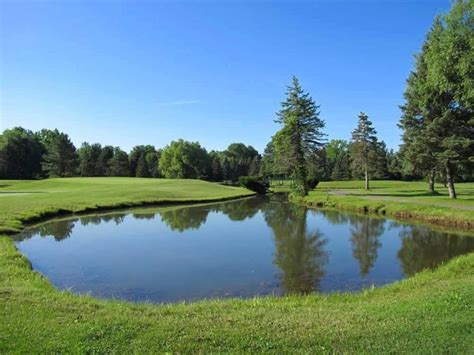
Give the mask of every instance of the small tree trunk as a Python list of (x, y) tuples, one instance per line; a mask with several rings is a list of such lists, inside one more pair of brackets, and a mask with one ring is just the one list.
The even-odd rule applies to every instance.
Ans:
[(435, 171), (436, 173), (435, 169), (433, 169), (430, 171), (429, 178), (429, 182), (428, 180), (429, 186), (428, 191), (430, 192), (428, 193), (434, 194), (435, 192)]
[(451, 199), (456, 199), (457, 197), (454, 185), (454, 182), (452, 174), (452, 169), (450, 163), (448, 162), (446, 166), (446, 178), (448, 187), (449, 195)]
[(368, 167), (366, 163), (365, 168), (365, 189), (368, 190), (369, 190), (369, 182)]

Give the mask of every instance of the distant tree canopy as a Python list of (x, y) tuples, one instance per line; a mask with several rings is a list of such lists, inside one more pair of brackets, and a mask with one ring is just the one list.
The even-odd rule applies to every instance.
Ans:
[(129, 164), (128, 155), (125, 151), (121, 150), (118, 146), (113, 149), (113, 155), (108, 162), (107, 171), (107, 176), (120, 176), (125, 177), (130, 175), (130, 168)]
[(157, 164), (158, 158), (158, 154), (154, 146), (150, 145), (140, 145), (133, 147), (129, 155), (130, 172), (130, 176), (143, 177), (149, 177), (157, 174), (157, 166), (153, 166), (153, 164)]
[(31, 131), (19, 127), (6, 130), (0, 135), (0, 177), (12, 179), (30, 179), (42, 176), (41, 163), (41, 157), (44, 152), (44, 148), (40, 141), (39, 136)]
[(101, 161), (100, 159), (102, 151), (102, 148), (100, 144), (91, 144), (84, 142), (81, 147), (77, 150), (79, 161), (79, 169), (78, 173), (82, 176), (101, 176), (106, 169), (106, 164), (105, 167), (101, 166)]
[(159, 169), (165, 178), (181, 178), (204, 179), (209, 178), (210, 164), (209, 155), (205, 149), (201, 147), (199, 143), (195, 142), (190, 142), (181, 140), (171, 142), (168, 146), (164, 148), (159, 163)]
[(42, 158), (42, 169), (46, 174), (47, 176), (54, 177), (67, 177), (76, 175), (78, 164), (78, 156), (74, 145), (67, 134), (60, 132), (56, 129), (52, 131), (48, 130), (42, 130), (40, 133), (40, 139), (45, 149), (45, 153)]
[(121, 176), (144, 177), (193, 178), (217, 181), (230, 180), (237, 182), (241, 176), (259, 175), (261, 168), (261, 156), (252, 146), (241, 143), (232, 143), (223, 151), (213, 151), (209, 153), (199, 143), (180, 140), (172, 142), (162, 150), (150, 145), (138, 145), (132, 148), (129, 155), (118, 147), (102, 146), (98, 143), (91, 144), (85, 141), (77, 150), (68, 135), (57, 130), (44, 129), (38, 132), (33, 132), (20, 127), (8, 129), (0, 133), (0, 179), (31, 179), (48, 177), (87, 176)]

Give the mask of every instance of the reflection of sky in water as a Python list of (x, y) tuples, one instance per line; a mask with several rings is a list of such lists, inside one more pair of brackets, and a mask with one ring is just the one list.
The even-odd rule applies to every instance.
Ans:
[(48, 277), (56, 287), (103, 297), (165, 302), (213, 297), (248, 297), (260, 295), (318, 291), (326, 292), (352, 290), (392, 282), (427, 267), (432, 267), (454, 256), (474, 250), (474, 239), (433, 231), (426, 227), (402, 225), (391, 221), (335, 212), (325, 212), (310, 210), (289, 203), (271, 202), (263, 197), (201, 206), (133, 210), (130, 214), (121, 213), (52, 222), (28, 231), (16, 237), (19, 249), (30, 259), (34, 268)]

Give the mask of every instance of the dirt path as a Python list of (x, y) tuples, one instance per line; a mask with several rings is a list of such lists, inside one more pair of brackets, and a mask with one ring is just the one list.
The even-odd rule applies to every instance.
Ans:
[(346, 196), (352, 196), (361, 198), (369, 200), (382, 201), (389, 201), (403, 203), (407, 203), (421, 205), (437, 207), (444, 207), (453, 208), (471, 211), (474, 211), (474, 206), (470, 206), (461, 204), (457, 204), (438, 202), (433, 203), (424, 201), (414, 201), (410, 199), (406, 199), (402, 198), (387, 196), (362, 195), (358, 194), (353, 194), (346, 190), (330, 190), (329, 193), (331, 195)]

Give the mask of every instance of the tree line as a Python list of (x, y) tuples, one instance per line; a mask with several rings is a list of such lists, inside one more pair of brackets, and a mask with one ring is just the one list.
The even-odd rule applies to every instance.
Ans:
[[(273, 141), (267, 145), (262, 155), (252, 146), (241, 143), (230, 144), (224, 151), (207, 150), (198, 143), (181, 140), (174, 141), (164, 148), (158, 149), (151, 145), (136, 145), (128, 153), (117, 147), (85, 142), (77, 149), (67, 134), (56, 130), (45, 129), (35, 132), (20, 127), (4, 130), (0, 137), (0, 179), (32, 179), (52, 177), (67, 177), (78, 176), (91, 177), (108, 176), (166, 178), (193, 178), (214, 181), (238, 181), (241, 176), (259, 176), (267, 179), (278, 178), (292, 178), (291, 172), (277, 159)], [(324, 144), (306, 163), (308, 176), (321, 181), (358, 179), (364, 177), (364, 169), (360, 167), (355, 142), (337, 139)], [(368, 163), (371, 179), (418, 179), (422, 176), (406, 174), (402, 168), (402, 158), (400, 153), (387, 149), (385, 143), (377, 141)]]
[(85, 142), (77, 149), (67, 134), (56, 130), (43, 129), (35, 133), (21, 127), (11, 129), (7, 129), (0, 134), (0, 179), (31, 179), (53, 177), (64, 177), (81, 176), (88, 177), (101, 176), (185, 178), (201, 179), (215, 181), (238, 181), (240, 176), (253, 175), (259, 174), (261, 156), (252, 146), (241, 143), (230, 144), (225, 151), (208, 151), (198, 143), (181, 140), (174, 141), (162, 149), (157, 149), (152, 145), (137, 145), (128, 153), (118, 147), (104, 146), (98, 143), (92, 144)]

